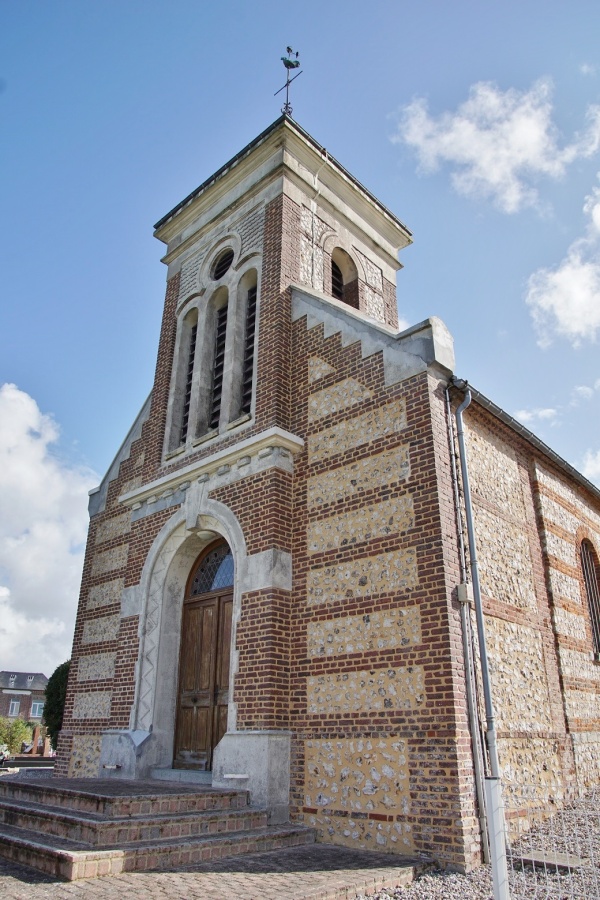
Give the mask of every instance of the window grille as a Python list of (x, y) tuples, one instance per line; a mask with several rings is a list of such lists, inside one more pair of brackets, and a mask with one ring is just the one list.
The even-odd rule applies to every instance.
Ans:
[(15, 717), (19, 715), (20, 707), (20, 701), (16, 700), (11, 700), (9, 708), (9, 717)]
[(182, 421), (180, 435), (180, 444), (185, 443), (188, 433), (190, 408), (192, 392), (192, 383), (195, 353), (197, 332), (197, 325), (195, 324), (191, 329), (186, 380)]
[(227, 304), (217, 311), (217, 317), (215, 337), (215, 345), (213, 371), (213, 382), (209, 425), (212, 430), (218, 428), (220, 416), (223, 384), (227, 319)]
[(341, 301), (344, 299), (344, 286), (342, 273), (336, 262), (332, 260), (331, 264), (332, 286), (332, 293), (335, 298)]
[(254, 360), (254, 345), (256, 318), (257, 286), (249, 288), (247, 299), (246, 330), (245, 336), (244, 359), (242, 378), (242, 388), (241, 413), (250, 413), (252, 396)]
[(596, 658), (600, 658), (600, 564), (590, 541), (584, 540), (581, 545), (581, 562), (587, 599), (591, 622), (594, 651)]

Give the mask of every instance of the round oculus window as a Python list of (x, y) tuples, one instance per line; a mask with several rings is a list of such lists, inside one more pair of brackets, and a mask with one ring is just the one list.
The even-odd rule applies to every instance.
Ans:
[(230, 268), (234, 258), (234, 253), (232, 249), (226, 249), (218, 256), (213, 266), (212, 279), (216, 281), (222, 278)]

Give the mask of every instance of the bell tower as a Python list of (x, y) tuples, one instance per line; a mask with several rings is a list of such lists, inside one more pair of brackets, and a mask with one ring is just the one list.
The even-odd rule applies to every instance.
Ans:
[(303, 286), (391, 328), (397, 328), (395, 285), (398, 251), (412, 241), (409, 231), (292, 119), (284, 115), (157, 223), (155, 235), (167, 245), (168, 289), (150, 417), (163, 436), (147, 459), (145, 478), (165, 466), (177, 465), (236, 437), (270, 426), (288, 427), (292, 387), (289, 382), (289, 338), (291, 286)]

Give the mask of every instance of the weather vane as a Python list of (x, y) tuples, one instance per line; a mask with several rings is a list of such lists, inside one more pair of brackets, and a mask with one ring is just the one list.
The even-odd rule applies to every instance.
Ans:
[(286, 47), (287, 55), (281, 59), (286, 69), (286, 83), (273, 95), (275, 96), (285, 89), (286, 93), (286, 101), (281, 111), (285, 114), (291, 116), (293, 110), (289, 100), (289, 85), (303, 72), (301, 71), (290, 78), (291, 71), (300, 67), (299, 52), (294, 52), (290, 46)]

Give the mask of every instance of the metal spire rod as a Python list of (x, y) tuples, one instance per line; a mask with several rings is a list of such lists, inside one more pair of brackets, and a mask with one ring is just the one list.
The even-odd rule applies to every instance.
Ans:
[(291, 70), (299, 68), (300, 64), (299, 58), (299, 52), (294, 52), (289, 45), (286, 49), (288, 55), (281, 58), (286, 70), (286, 83), (273, 95), (275, 96), (285, 89), (286, 93), (286, 101), (281, 111), (285, 114), (291, 116), (293, 110), (289, 100), (289, 85), (303, 72), (300, 71), (290, 79)]

